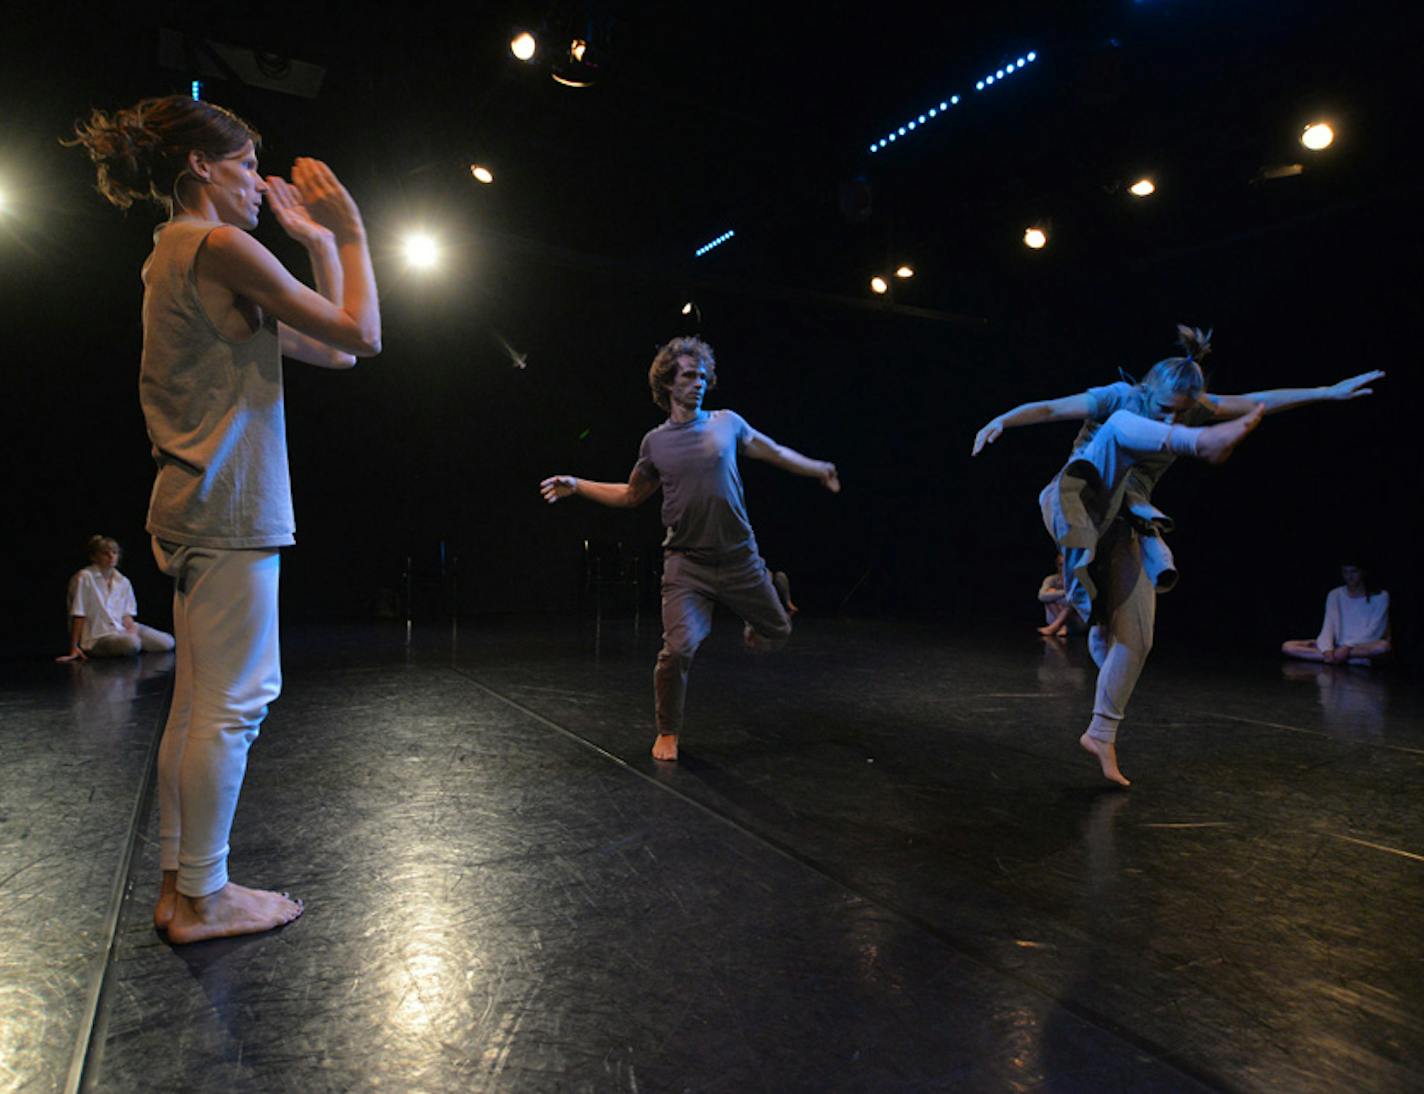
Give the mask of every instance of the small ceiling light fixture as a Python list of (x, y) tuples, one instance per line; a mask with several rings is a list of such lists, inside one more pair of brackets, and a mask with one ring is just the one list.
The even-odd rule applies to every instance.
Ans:
[(1129, 188), (1130, 193), (1139, 198), (1150, 196), (1155, 192), (1156, 188), (1154, 182), (1149, 178), (1144, 177), (1132, 184)]
[(510, 42), (510, 50), (517, 59), (527, 62), (533, 59), (536, 52), (537, 46), (534, 36), (526, 30), (515, 35)]
[(599, 75), (599, 52), (591, 47), (587, 38), (575, 38), (571, 40), (568, 51), (556, 61), (550, 71), (550, 75), (557, 82), (568, 87), (583, 88), (593, 86)]
[(915, 273), (914, 268), (907, 264), (901, 264), (895, 271), (895, 276), (900, 279), (905, 280), (914, 277)]
[(470, 170), (473, 178), (483, 184), (491, 184), (494, 180), (494, 176), (492, 172), (489, 168), (479, 164), (472, 164)]
[(1037, 250), (1043, 248), (1047, 242), (1047, 234), (1041, 227), (1030, 227), (1024, 232), (1023, 239), (1024, 244), (1031, 249)]
[(889, 283), (885, 278), (879, 275), (875, 275), (870, 280), (870, 287), (873, 292), (878, 295), (885, 295), (889, 290)]
[(689, 316), (693, 314), (694, 309), (694, 305), (690, 300), (681, 307), (681, 314), (684, 316)]
[(1300, 135), (1300, 141), (1303, 146), (1313, 151), (1320, 151), (1331, 145), (1335, 136), (1330, 125), (1324, 122), (1315, 122), (1306, 126)]

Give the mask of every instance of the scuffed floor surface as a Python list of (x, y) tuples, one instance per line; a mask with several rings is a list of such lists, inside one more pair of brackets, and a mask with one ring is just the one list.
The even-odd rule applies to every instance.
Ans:
[(151, 928), (156, 819), (144, 803), (144, 771), (164, 711), (164, 662), (104, 676), (105, 666), (8, 666), (0, 677), (0, 1029), (0, 1087), (48, 1092), (81, 1073), (91, 1089), (233, 1091), (879, 1091), (1406, 1090), (1424, 1087), (1424, 734), (1419, 692), (1400, 676), (1254, 661), (1214, 667), (1159, 649), (1119, 743), (1131, 791), (1110, 790), (1075, 741), (1090, 713), (1092, 672), (1083, 650), (1014, 635), (973, 639), (926, 628), (846, 621), (806, 623), (782, 655), (752, 658), (739, 649), (736, 621), (722, 618), (693, 670), (681, 764), (650, 760), (653, 633), (591, 620), (504, 621), (421, 632), (408, 650), (403, 628), (287, 629), (287, 684), (255, 747), (232, 841), (235, 880), (293, 890), (308, 901), (304, 919), (266, 936), (173, 948)]

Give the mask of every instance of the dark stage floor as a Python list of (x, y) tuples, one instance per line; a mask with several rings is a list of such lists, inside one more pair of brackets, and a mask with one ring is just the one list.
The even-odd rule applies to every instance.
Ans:
[(822, 620), (802, 623), (790, 649), (771, 659), (744, 655), (733, 620), (722, 620), (694, 670), (682, 764), (663, 767), (648, 758), (654, 627), (586, 620), (480, 622), (420, 632), (407, 651), (403, 626), (286, 631), (287, 687), (255, 748), (234, 834), (233, 877), (302, 894), (308, 915), (269, 936), (172, 949), (149, 925), (157, 878), (155, 824), (145, 778), (166, 703), (166, 662), (0, 668), (0, 1087), (49, 1092), (79, 1079), (103, 1091), (441, 1091), (1418, 1090), (1424, 1082), (1424, 700), (1404, 675), (1247, 662), (1206, 667), (1185, 648), (1158, 650), (1120, 744), (1132, 791), (1110, 791), (1075, 742), (1090, 712), (1092, 675), (1082, 648), (1057, 653), (1032, 635), (956, 636), (925, 627)]

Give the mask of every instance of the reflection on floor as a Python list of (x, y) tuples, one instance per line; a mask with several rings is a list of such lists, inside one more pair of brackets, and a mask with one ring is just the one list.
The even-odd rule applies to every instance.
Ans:
[(233, 876), (304, 895), (309, 913), (291, 928), (256, 938), (172, 948), (149, 925), (158, 863), (146, 774), (165, 705), (167, 661), (4, 667), (0, 687), (0, 1086), (49, 1091), (79, 1081), (100, 1090), (965, 1090), (1418, 1089), (1424, 1077), (1424, 703), (1402, 674), (1261, 662), (1204, 667), (1196, 657), (1159, 649), (1119, 743), (1132, 791), (1109, 790), (1074, 742), (1091, 709), (1092, 670), (1080, 645), (852, 621), (810, 621), (776, 658), (744, 655), (732, 620), (720, 623), (693, 671), (681, 764), (651, 761), (650, 676), (657, 635), (625, 623), (558, 620), (469, 623), (405, 640), (404, 627), (287, 630), (287, 686), (255, 748), (234, 834)]

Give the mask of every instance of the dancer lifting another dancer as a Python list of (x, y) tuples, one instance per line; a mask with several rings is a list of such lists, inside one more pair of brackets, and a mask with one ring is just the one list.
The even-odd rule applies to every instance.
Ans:
[(977, 434), (972, 451), (975, 456), (1010, 427), (1060, 421), (1084, 421), (1067, 464), (1039, 495), (1044, 522), (1065, 557), (1065, 592), (1077, 615), (1091, 624), (1089, 647), (1099, 668), (1093, 718), (1079, 744), (1097, 758), (1105, 778), (1129, 786), (1118, 766), (1115, 748), (1117, 729), (1152, 644), (1156, 594), (1173, 586), (1178, 574), (1163, 535), (1172, 528), (1170, 519), (1151, 504), (1151, 491), (1178, 455), (1220, 464), (1259, 422), (1262, 415), (1316, 402), (1347, 400), (1371, 394), (1368, 384), (1384, 373), (1371, 371), (1327, 387), (1265, 391), (1237, 396), (1209, 396), (1199, 362), (1208, 354), (1210, 334), (1179, 325), (1178, 332), (1185, 355), (1158, 361), (1140, 383), (1119, 382), (1055, 400), (1025, 403), (991, 420)]
[(841, 489), (834, 464), (808, 458), (758, 432), (732, 410), (702, 410), (704, 395), (717, 383), (713, 349), (696, 338), (677, 338), (661, 347), (648, 371), (653, 400), (671, 416), (644, 437), (628, 483), (591, 482), (563, 474), (543, 480), (540, 493), (549, 503), (575, 495), (612, 507), (636, 507), (662, 486), (662, 520), (666, 528), (662, 590), (663, 646), (657, 657), (654, 675), (656, 735), (651, 755), (664, 762), (677, 760), (688, 672), (696, 650), (709, 633), (714, 606), (719, 602), (742, 616), (746, 646), (757, 651), (782, 647), (791, 633), (789, 588), (784, 574), (770, 575), (759, 553), (746, 510), (737, 459), (739, 453), (815, 480), (834, 493)]
[[(295, 542), (285, 437), (281, 356), (342, 369), (380, 351), (380, 321), (376, 289), (361, 214), (348, 193), (324, 163), (297, 159), (291, 183), (257, 173), (257, 131), (226, 109), (183, 96), (149, 99), (110, 115), (96, 111), (75, 136), (97, 166), (99, 193), (121, 209), (147, 199), (170, 213), (145, 264), (140, 398), (157, 467), (147, 524), (160, 567), (175, 579), (174, 614), (177, 648), (174, 694), (159, 753), (160, 865), (164, 874), (154, 922), (178, 943), (268, 930), (299, 917), (303, 904), (283, 894), (238, 886), (227, 879), (228, 838), (250, 746), (281, 684), (277, 622), (279, 548)], [(284, 230), (309, 252), (317, 292), (301, 284), (252, 236), (264, 195)]]

